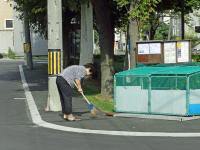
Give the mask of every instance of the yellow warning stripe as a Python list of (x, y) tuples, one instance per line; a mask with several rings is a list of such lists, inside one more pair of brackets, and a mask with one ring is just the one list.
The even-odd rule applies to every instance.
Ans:
[(60, 74), (61, 70), (61, 52), (55, 51), (51, 51), (49, 52), (48, 53), (48, 73), (49, 75), (53, 75)]
[(60, 52), (56, 53), (58, 54), (58, 74), (60, 74), (60, 73), (61, 68), (60, 70), (61, 66), (60, 61), (61, 63), (60, 58)]
[(49, 62), (50, 64), (50, 56), (48, 51), (48, 75), (49, 73), (49, 69), (50, 71), (49, 67), (50, 68)]
[(54, 74), (56, 74), (57, 67), (56, 69), (57, 66), (56, 65), (56, 52), (54, 52)]
[(49, 74), (52, 74), (52, 52), (49, 52)]

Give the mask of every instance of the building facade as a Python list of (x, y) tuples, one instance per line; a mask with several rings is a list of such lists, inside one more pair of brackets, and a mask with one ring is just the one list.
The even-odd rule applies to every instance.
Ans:
[(0, 0), (0, 53), (7, 53), (9, 48), (13, 50), (14, 48), (14, 37), (13, 16), (13, 3), (11, 1), (5, 0)]
[[(25, 40), (24, 33), (24, 26), (23, 21), (19, 20), (18, 18), (19, 14), (14, 8), (15, 3), (11, 0), (0, 0), (0, 53), (7, 54), (9, 49), (11, 49), (14, 53), (15, 51), (16, 56), (24, 56), (24, 54), (23, 45)], [(35, 33), (31, 30), (30, 36), (31, 35), (32, 54), (36, 56), (45, 55), (49, 54), (48, 53), (48, 44), (47, 40), (46, 40), (38, 34)]]

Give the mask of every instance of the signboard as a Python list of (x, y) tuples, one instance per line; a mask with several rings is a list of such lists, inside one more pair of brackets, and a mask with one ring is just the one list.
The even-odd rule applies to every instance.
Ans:
[(189, 62), (189, 41), (180, 41), (182, 42), (177, 42), (177, 61), (180, 62)]
[(137, 61), (141, 63), (149, 63), (153, 64), (157, 63), (161, 63), (161, 44), (160, 42), (146, 43), (141, 42), (143, 43), (138, 43), (137, 46)]
[(164, 63), (176, 63), (176, 42), (167, 42), (165, 43), (164, 44)]
[(138, 53), (139, 55), (144, 54), (161, 54), (161, 43), (147, 43), (145, 44), (138, 44)]
[(149, 44), (148, 43), (146, 44), (138, 44), (138, 52), (139, 56), (141, 54), (149, 54)]
[(151, 54), (161, 54), (161, 43), (149, 43), (150, 51), (149, 49), (150, 53)]
[(141, 42), (137, 42), (137, 61), (138, 63), (151, 64), (170, 63), (177, 63), (190, 62), (191, 60), (191, 59), (190, 40), (179, 41), (175, 40), (173, 41), (153, 41)]
[(28, 53), (30, 50), (30, 44), (28, 43), (24, 43), (24, 52)]

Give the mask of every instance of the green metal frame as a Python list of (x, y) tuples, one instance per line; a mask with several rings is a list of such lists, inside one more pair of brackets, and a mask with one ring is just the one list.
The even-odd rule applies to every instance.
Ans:
[[(195, 72), (195, 73), (187, 75), (188, 74), (183, 75), (169, 76), (160, 75), (160, 76), (151, 75), (145, 76), (147, 75), (134, 75), (126, 74), (129, 76), (148, 78), (149, 82), (148, 81), (149, 86), (148, 91), (148, 112), (131, 111), (125, 111), (117, 109), (116, 106), (117, 102), (116, 101), (117, 96), (116, 98), (116, 78), (121, 76), (124, 77), (124, 75), (120, 75), (114, 76), (114, 110), (118, 112), (127, 113), (143, 114), (147, 114), (164, 115), (181, 116), (190, 116), (189, 112), (190, 98), (190, 78), (195, 75), (200, 74), (200, 72)], [(172, 78), (176, 78), (178, 79), (179, 77), (184, 78), (185, 76), (186, 80), (186, 90), (185, 88), (186, 94), (186, 107), (185, 105), (186, 110), (186, 114), (180, 114), (168, 113), (164, 113), (152, 112), (151, 109), (151, 103), (152, 99), (151, 95), (152, 87), (152, 77), (167, 78), (165, 77)], [(140, 85), (143, 86), (143, 83)]]

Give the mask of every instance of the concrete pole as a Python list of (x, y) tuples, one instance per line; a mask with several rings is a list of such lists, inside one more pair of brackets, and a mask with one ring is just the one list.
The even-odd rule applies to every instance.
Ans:
[(32, 54), (31, 44), (30, 31), (29, 19), (27, 17), (27, 12), (24, 12), (24, 33), (25, 37), (24, 50), (24, 63), (28, 68), (32, 70), (33, 69)]
[(173, 28), (173, 24), (172, 23), (173, 19), (171, 15), (170, 18), (170, 22), (168, 34), (168, 40), (171, 40), (172, 32)]
[[(61, 52), (61, 71), (63, 68), (63, 50), (62, 25), (62, 0), (49, 0), (47, 1), (48, 5), (48, 50), (60, 50)], [(48, 80), (48, 96), (47, 107), (49, 111), (60, 111), (61, 109), (60, 99), (56, 83), (56, 78), (57, 74), (52, 74), (54, 75), (49, 75)], [(49, 59), (48, 65), (50, 66), (50, 61)]]
[(176, 29), (177, 27), (177, 35), (176, 40), (181, 40), (182, 33), (180, 32), (182, 32), (181, 29), (181, 15), (178, 15)]
[(93, 10), (91, 2), (89, 2), (81, 4), (81, 45), (80, 56), (80, 60), (79, 64), (82, 65), (86, 64), (87, 63), (92, 63), (93, 61)]

